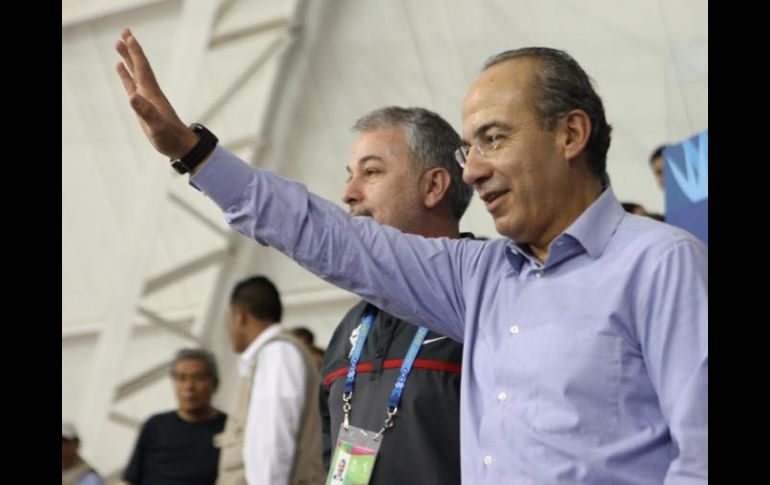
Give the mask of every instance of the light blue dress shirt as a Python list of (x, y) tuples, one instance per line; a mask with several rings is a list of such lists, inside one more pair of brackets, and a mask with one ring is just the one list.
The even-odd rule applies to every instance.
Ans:
[(676, 484), (707, 483), (708, 468), (708, 258), (705, 246), (686, 232), (651, 219), (625, 213), (609, 188), (550, 246), (548, 260), (542, 265), (510, 240), (427, 239), (382, 226), (365, 217), (352, 217), (333, 203), (309, 193), (304, 185), (254, 168), (220, 147), (190, 182), (221, 206), (230, 225), (245, 235), (281, 251), (326, 280), (359, 295), (396, 316), (464, 343), (461, 400), (462, 482), (470, 485), (531, 484)]

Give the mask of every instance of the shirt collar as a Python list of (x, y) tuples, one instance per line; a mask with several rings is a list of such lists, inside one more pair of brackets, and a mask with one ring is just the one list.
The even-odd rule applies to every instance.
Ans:
[(592, 259), (597, 259), (601, 254), (624, 216), (625, 212), (609, 186), (564, 232), (571, 236), (579, 242)]
[(240, 375), (244, 377), (248, 375), (251, 367), (255, 361), (259, 349), (264, 346), (265, 343), (276, 335), (283, 331), (283, 327), (279, 324), (273, 324), (265, 328), (249, 345), (241, 354), (238, 361), (238, 371)]
[[(599, 197), (559, 236), (555, 240), (564, 239), (576, 241), (593, 260), (600, 256), (625, 214), (623, 209), (614, 194), (611, 187), (607, 187)], [(521, 246), (511, 239), (508, 245), (508, 260), (516, 271), (520, 271), (525, 261), (528, 260), (533, 264), (537, 266), (541, 264)], [(549, 263), (552, 258), (553, 244), (549, 253)]]

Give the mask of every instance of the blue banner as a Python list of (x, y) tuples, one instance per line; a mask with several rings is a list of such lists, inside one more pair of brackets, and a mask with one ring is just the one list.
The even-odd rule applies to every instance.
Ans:
[(708, 244), (708, 129), (678, 144), (670, 145), (663, 151), (664, 167), (665, 202), (665, 218), (666, 222), (684, 229), (698, 237), (704, 244)]

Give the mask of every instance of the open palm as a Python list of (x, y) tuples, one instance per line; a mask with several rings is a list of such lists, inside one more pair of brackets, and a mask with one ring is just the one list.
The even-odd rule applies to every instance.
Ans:
[(139, 43), (127, 27), (122, 31), (120, 40), (114, 46), (124, 61), (117, 64), (117, 71), (129, 98), (130, 103), (137, 116), (144, 131), (150, 141), (159, 152), (171, 158), (178, 158), (189, 152), (196, 143), (198, 138), (180, 119), (159, 86), (150, 64)]

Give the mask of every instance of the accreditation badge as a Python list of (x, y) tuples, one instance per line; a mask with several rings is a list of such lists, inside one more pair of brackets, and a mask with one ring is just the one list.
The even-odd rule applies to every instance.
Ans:
[(330, 464), (326, 485), (368, 485), (382, 440), (383, 435), (376, 432), (366, 430), (350, 425), (346, 429), (344, 423), (340, 425), (337, 440)]

